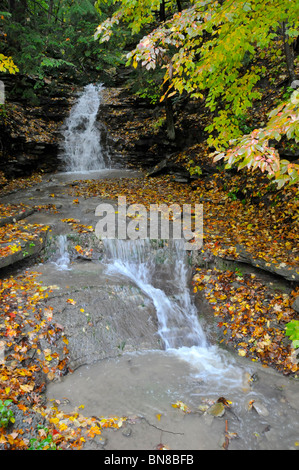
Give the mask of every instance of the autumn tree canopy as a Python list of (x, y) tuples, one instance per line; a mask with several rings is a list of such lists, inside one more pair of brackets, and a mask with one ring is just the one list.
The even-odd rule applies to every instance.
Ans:
[[(241, 124), (243, 118), (256, 101), (260, 99), (261, 93), (257, 85), (265, 72), (266, 60), (271, 61), (280, 56), (284, 58), (289, 76), (289, 85), (296, 79), (294, 42), (299, 35), (299, 3), (282, 0), (267, 1), (253, 0), (234, 2), (230, 0), (194, 0), (189, 2), (150, 0), (131, 1), (125, 0), (118, 2), (113, 0), (107, 3), (116, 4), (113, 14), (98, 26), (94, 37), (102, 43), (110, 40), (121, 25), (125, 24), (133, 34), (146, 33), (127, 55), (127, 65), (144, 68), (150, 73), (158, 68), (164, 71), (163, 84), (161, 84), (161, 100), (168, 100), (174, 96), (186, 93), (191, 97), (203, 100), (213, 117), (211, 124), (205, 130), (209, 133), (208, 144), (220, 152), (217, 158), (224, 157), (224, 152), (232, 145), (231, 140), (239, 139), (237, 150), (239, 157), (234, 159), (230, 153), (228, 160), (232, 165), (244, 152), (240, 149), (242, 133)], [(265, 135), (256, 129), (253, 145), (249, 147), (245, 139), (246, 153), (240, 167), (259, 167), (281, 183), (298, 181), (298, 165), (280, 164), (278, 154), (273, 147), (263, 155), (263, 146), (274, 135), (266, 129)], [(274, 132), (277, 141), (283, 135), (298, 142), (298, 115), (297, 98), (293, 95), (288, 102), (282, 105), (284, 119), (289, 122), (292, 129), (283, 125), (282, 117)], [(255, 144), (262, 136), (263, 143), (258, 150)], [(106, 2), (98, 0), (96, 5), (100, 9)], [(270, 119), (268, 127), (275, 123)]]

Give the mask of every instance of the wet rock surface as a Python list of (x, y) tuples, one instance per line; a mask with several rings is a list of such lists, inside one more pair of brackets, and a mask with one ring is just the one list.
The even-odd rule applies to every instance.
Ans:
[[(40, 279), (45, 285), (57, 285), (58, 288), (49, 295), (45, 304), (54, 309), (54, 321), (64, 326), (64, 332), (68, 339), (69, 359), (69, 368), (73, 370), (84, 364), (89, 364), (95, 361), (111, 357), (116, 357), (126, 351), (131, 351), (147, 349), (155, 349), (160, 347), (154, 307), (135, 286), (124, 281), (107, 277), (104, 265), (81, 261), (72, 263), (70, 271), (57, 272), (55, 265), (50, 266), (46, 265), (41, 268), (42, 275)], [(57, 284), (57, 275), (60, 279)]]
[[(38, 269), (43, 286), (52, 286), (52, 291), (43, 302), (43, 308), (53, 307), (53, 321), (60, 325), (68, 340), (69, 358), (69, 370), (67, 375), (57, 375), (47, 379), (48, 398), (58, 400), (62, 406), (64, 396), (69, 398), (64, 408), (68, 410), (84, 404), (86, 415), (100, 416), (107, 413), (124, 415), (128, 418), (118, 430), (107, 429), (84, 444), (86, 449), (108, 450), (137, 449), (220, 449), (227, 444), (227, 431), (238, 434), (239, 439), (229, 439), (229, 449), (284, 449), (295, 448), (298, 437), (296, 433), (298, 392), (297, 380), (289, 380), (271, 370), (265, 372), (262, 367), (247, 361), (235, 364), (250, 372), (233, 391), (224, 383), (211, 384), (208, 378), (196, 378), (184, 361), (164, 357), (157, 333), (157, 321), (153, 304), (133, 283), (125, 279), (107, 276), (105, 265), (103, 246), (88, 228), (96, 223), (95, 210), (100, 201), (96, 198), (74, 200), (68, 192), (69, 177), (53, 175), (38, 186), (2, 198), (1, 202), (22, 202), (29, 206), (41, 206), (56, 205), (49, 210), (36, 210), (26, 213), (26, 223), (50, 225), (47, 242), (38, 260), (29, 267), (29, 272)], [(70, 256), (69, 270), (60, 271), (56, 264), (60, 254), (58, 239), (60, 234), (66, 234)], [(214, 336), (215, 327), (213, 323), (211, 306), (203, 298), (197, 306), (210, 330), (212, 344), (220, 340)], [(193, 412), (187, 414), (171, 405), (181, 398)], [(51, 354), (63, 355), (63, 343), (59, 341), (51, 346)], [(214, 406), (221, 395), (232, 402), (231, 409), (218, 405)], [(17, 412), (16, 416), (20, 428), (31, 417)], [(22, 272), (22, 266), (17, 263), (10, 267), (11, 272)], [(48, 342), (41, 338), (40, 349), (49, 348)], [(32, 428), (37, 427), (35, 423), (45, 425), (34, 416)], [(157, 356), (148, 357), (144, 352), (154, 351)], [(249, 380), (253, 373), (259, 378), (256, 382)], [(116, 172), (109, 176), (116, 177), (120, 175)], [(32, 431), (28, 438), (37, 435)], [(82, 248), (83, 254), (77, 250), (78, 246)], [(89, 368), (85, 376), (84, 367)], [(72, 223), (63, 220), (76, 220)], [(221, 362), (221, 356), (215, 360)]]

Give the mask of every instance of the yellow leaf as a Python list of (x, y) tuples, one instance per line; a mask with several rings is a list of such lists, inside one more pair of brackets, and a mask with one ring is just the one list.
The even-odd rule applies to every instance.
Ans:
[(34, 385), (28, 384), (22, 384), (24, 385), (20, 385), (20, 389), (25, 392), (29, 392), (33, 390), (34, 389)]
[(172, 404), (172, 407), (181, 409), (182, 411), (186, 413), (190, 413), (192, 411), (187, 407), (189, 406), (185, 405), (182, 401), (178, 401), (174, 404)]
[(64, 423), (63, 423), (59, 425), (59, 429), (60, 431), (64, 431), (64, 430), (68, 429), (68, 426)]
[(53, 418), (49, 418), (49, 421), (54, 424), (58, 424), (59, 422), (59, 418), (55, 417)]
[(244, 349), (240, 349), (239, 351), (238, 349), (238, 355), (243, 356), (247, 355), (246, 354), (246, 351)]

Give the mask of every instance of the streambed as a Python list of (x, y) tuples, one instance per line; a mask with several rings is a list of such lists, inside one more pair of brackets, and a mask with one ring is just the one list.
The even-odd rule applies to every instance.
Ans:
[[(228, 449), (245, 450), (278, 450), (295, 449), (298, 438), (298, 384), (280, 376), (270, 369), (266, 371), (257, 365), (253, 366), (244, 361), (222, 356), (214, 350), (214, 362), (222, 363), (223, 375), (216, 378), (205, 371), (200, 372), (194, 359), (194, 366), (187, 356), (185, 361), (175, 352), (149, 351), (139, 353), (127, 353), (117, 358), (104, 360), (94, 364), (83, 366), (60, 382), (49, 386), (48, 397), (59, 401), (61, 410), (72, 411), (77, 406), (85, 405), (79, 412), (87, 416), (126, 416), (127, 420), (119, 430), (104, 430), (101, 436), (87, 444), (87, 448), (114, 450), (153, 450), (161, 443), (172, 450), (219, 450), (223, 446), (226, 421), (230, 433), (237, 433), (238, 437), (231, 440)], [(221, 396), (232, 402), (231, 409), (226, 409), (223, 416), (214, 416), (203, 410)], [(180, 409), (172, 407), (180, 400), (189, 407), (191, 412), (186, 414)], [(256, 374), (257, 381), (250, 385), (248, 379), (251, 373)], [(258, 412), (253, 408), (249, 409), (249, 402), (254, 399)], [(230, 371), (229, 375), (225, 370), (226, 366)]]
[[(65, 125), (65, 152), (68, 172), (45, 176), (42, 183), (2, 198), (1, 203), (23, 203), (30, 206), (56, 204), (57, 211), (35, 211), (26, 218), (29, 223), (50, 224), (49, 245), (40, 264), (29, 267), (29, 271), (40, 271), (39, 282), (55, 288), (44, 304), (53, 308), (54, 321), (61, 325), (69, 342), (70, 365), (74, 372), (49, 382), (46, 393), (50, 404), (53, 399), (64, 411), (72, 411), (79, 406), (85, 406), (80, 410), (88, 416), (106, 417), (112, 414), (127, 417), (118, 431), (108, 429), (85, 444), (85, 448), (115, 450), (154, 449), (160, 446), (174, 450), (221, 449), (230, 431), (229, 449), (295, 449), (299, 441), (299, 395), (298, 382), (223, 350), (208, 340), (202, 324), (206, 312), (197, 310), (190, 293), (190, 267), (186, 261), (186, 255), (175, 242), (171, 249), (156, 248), (148, 241), (102, 243), (90, 235), (80, 236), (62, 220), (73, 218), (88, 226), (96, 224), (95, 209), (102, 201), (97, 198), (78, 198), (75, 204), (68, 190), (69, 183), (76, 184), (77, 179), (136, 177), (138, 173), (125, 170), (108, 170), (109, 155), (101, 150), (100, 135), (96, 126), (99, 87), (87, 86)], [(77, 256), (70, 259), (69, 254), (82, 239), (93, 250), (91, 258)], [(15, 269), (21, 274), (25, 269), (21, 266)], [(184, 405), (188, 406), (187, 413), (179, 408)], [(220, 397), (224, 401), (212, 408)], [(102, 171), (89, 171), (100, 167)], [(73, 303), (67, 302), (71, 296)]]
[[(139, 295), (149, 302), (143, 311), (148, 313), (147, 308), (154, 308), (157, 318), (156, 331), (147, 324), (147, 331), (141, 333), (147, 340), (159, 337), (162, 341), (155, 348), (148, 343), (132, 345), (132, 335), (136, 339), (145, 320), (142, 315), (135, 316), (134, 307), (127, 319), (127, 333), (131, 327), (130, 346), (112, 357), (81, 366), (72, 374), (49, 386), (47, 396), (61, 405), (66, 412), (83, 405), (83, 414), (100, 418), (112, 415), (127, 418), (122, 427), (118, 432), (108, 430), (88, 446), (109, 450), (132, 449), (152, 449), (162, 444), (170, 449), (185, 450), (220, 449), (224, 444), (226, 427), (233, 437), (229, 443), (230, 449), (283, 449), (296, 448), (298, 433), (299, 408), (297, 404), (299, 396), (297, 381), (282, 377), (277, 373), (242, 359), (209, 343), (198, 319), (201, 312), (197, 312), (191, 298), (188, 283), (189, 268), (185, 254), (176, 243), (159, 249), (148, 241), (121, 241), (116, 240), (104, 243), (106, 255), (102, 263), (104, 267), (103, 273), (110, 281), (110, 286), (117, 280), (139, 288)], [(222, 408), (214, 414), (213, 407), (219, 398), (227, 400), (230, 406)], [(187, 413), (176, 406), (177, 402), (188, 406)], [(119, 332), (123, 326), (121, 320), (113, 325)]]
[[(54, 320), (63, 325), (69, 338), (70, 362), (75, 372), (48, 384), (47, 398), (58, 400), (62, 409), (74, 410), (76, 406), (85, 405), (79, 412), (100, 417), (110, 415), (127, 416), (127, 420), (119, 430), (104, 430), (102, 435), (86, 443), (85, 448), (114, 450), (151, 449), (162, 443), (172, 449), (221, 449), (227, 421), (228, 430), (239, 435), (229, 442), (229, 449), (295, 449), (299, 440), (299, 395), (298, 382), (243, 358), (239, 358), (209, 343), (199, 321), (195, 329), (200, 334), (199, 342), (179, 342), (164, 349), (154, 296), (159, 293), (163, 302), (178, 303), (185, 313), (193, 303), (190, 294), (188, 269), (173, 269), (173, 260), (183, 268), (182, 259), (174, 257), (171, 263), (150, 263), (151, 275), (147, 278), (146, 266), (134, 264), (128, 272), (130, 258), (123, 258), (124, 263), (117, 266), (118, 255), (113, 259), (103, 258), (105, 250), (102, 244), (92, 260), (75, 259), (64, 269), (55, 264), (63, 254), (56, 243), (56, 252), (39, 265), (33, 264), (28, 270), (41, 272), (39, 279), (45, 286), (54, 285), (58, 287), (47, 300), (47, 304), (53, 307)], [(26, 219), (33, 223), (50, 223), (52, 231), (48, 236), (55, 241), (60, 234), (70, 233), (70, 228), (60, 220), (65, 217), (74, 217), (88, 225), (95, 224), (94, 209), (100, 203), (96, 198), (80, 199), (79, 204), (74, 205), (66, 187), (72, 179), (77, 179), (77, 174), (65, 176), (58, 174), (46, 177), (41, 185), (20, 191), (7, 197), (8, 202), (22, 202), (30, 205), (34, 196), (34, 204), (54, 202), (51, 194), (55, 193), (55, 203), (60, 207), (58, 213), (35, 212)], [(222, 396), (231, 402), (231, 409), (225, 409), (224, 416), (211, 416), (204, 408)], [(186, 404), (192, 412), (186, 413), (172, 406), (179, 400)], [(76, 307), (65, 303), (70, 296), (78, 303)], [(120, 177), (122, 172), (111, 171), (110, 177)], [(257, 408), (248, 409), (251, 400), (255, 400)], [(206, 312), (196, 312), (196, 316), (204, 317)], [(182, 332), (186, 332), (183, 318)], [(110, 176), (105, 170), (102, 177)], [(79, 311), (84, 307), (84, 315)]]

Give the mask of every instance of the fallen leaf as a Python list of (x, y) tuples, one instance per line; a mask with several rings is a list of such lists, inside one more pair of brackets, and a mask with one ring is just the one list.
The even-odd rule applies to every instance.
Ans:
[(172, 407), (181, 409), (182, 411), (186, 413), (190, 413), (191, 412), (190, 408), (181, 401), (178, 401), (174, 404), (172, 404)]

